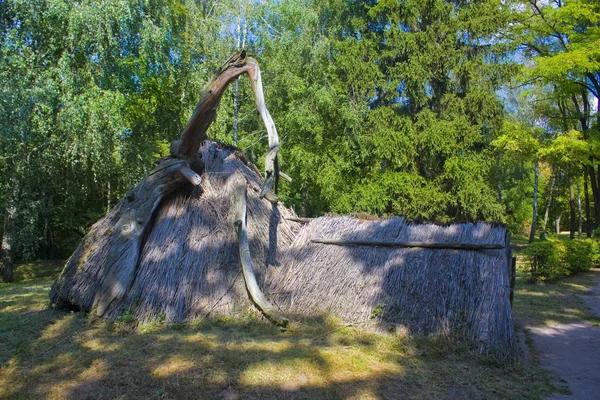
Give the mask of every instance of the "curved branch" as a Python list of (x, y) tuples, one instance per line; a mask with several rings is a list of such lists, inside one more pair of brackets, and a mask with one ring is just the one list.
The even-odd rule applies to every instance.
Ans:
[(274, 305), (271, 304), (266, 298), (258, 285), (253, 269), (251, 256), (249, 248), (246, 218), (247, 220), (247, 190), (245, 177), (241, 173), (237, 172), (230, 178), (233, 188), (235, 215), (234, 225), (237, 229), (237, 233), (239, 246), (239, 256), (243, 274), (247, 290), (253, 302), (257, 307), (270, 321), (279, 326), (284, 327), (288, 326), (289, 320), (282, 316)]
[(227, 86), (240, 75), (245, 72), (249, 75), (257, 110), (262, 119), (268, 133), (269, 147), (269, 152), (266, 157), (265, 166), (265, 182), (260, 195), (273, 202), (278, 201), (273, 189), (279, 176), (279, 171), (277, 159), (277, 153), (279, 149), (279, 138), (274, 122), (265, 104), (260, 68), (256, 60), (246, 56), (245, 50), (233, 55), (221, 68), (215, 77), (206, 86), (200, 96), (200, 100), (188, 124), (182, 133), (180, 142), (176, 142), (171, 152), (173, 156), (187, 160), (192, 164), (196, 158), (198, 150), (203, 141), (207, 139), (206, 131), (215, 118), (218, 105)]

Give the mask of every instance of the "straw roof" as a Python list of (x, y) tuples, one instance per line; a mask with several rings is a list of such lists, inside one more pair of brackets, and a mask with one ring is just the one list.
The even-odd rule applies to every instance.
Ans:
[[(201, 186), (184, 185), (168, 197), (158, 206), (153, 222), (141, 243), (132, 281), (123, 295), (110, 303), (104, 314), (109, 319), (128, 311), (143, 322), (163, 314), (167, 321), (180, 321), (219, 315), (228, 315), (252, 306), (248, 296), (241, 271), (234, 219), (233, 190), (230, 177), (239, 170), (248, 182), (248, 232), (252, 261), (258, 282), (267, 296), (286, 313), (305, 315), (331, 312), (349, 321), (360, 323), (372, 322), (375, 315), (381, 323), (404, 325), (414, 333), (435, 334), (467, 340), (481, 353), (493, 352), (503, 357), (513, 356), (516, 351), (509, 299), (509, 259), (506, 230), (500, 226), (484, 223), (441, 226), (430, 224), (412, 224), (401, 218), (369, 221), (346, 217), (320, 217), (303, 226), (290, 220), (296, 217), (293, 211), (260, 198), (262, 178), (239, 151), (206, 141), (200, 150), (204, 166)], [(112, 231), (125, 204), (125, 198), (104, 218), (96, 223), (69, 260), (61, 276), (51, 290), (51, 299), (56, 304), (90, 311), (106, 274)], [(435, 249), (371, 246), (340, 246), (310, 242), (316, 238), (354, 240), (412, 241), (499, 245), (505, 248), (492, 250)]]
[[(412, 224), (402, 218), (374, 221), (360, 220), (348, 217), (321, 217), (304, 226), (295, 239), (282, 263), (283, 267), (269, 274), (265, 283), (275, 303), (288, 313), (316, 314), (329, 311), (353, 322), (365, 322), (376, 316), (385, 323), (405, 325), (413, 333), (434, 334), (468, 340), (480, 353), (493, 352), (502, 356), (515, 355), (516, 345), (510, 306), (509, 255), (506, 248), (508, 237), (505, 228), (490, 223), (440, 225), (428, 224)], [(444, 242), (468, 244), (496, 244), (504, 248), (496, 250), (477, 250), (435, 249), (350, 245), (342, 246), (310, 242), (316, 238), (323, 238), (362, 241), (378, 240), (400, 242)]]

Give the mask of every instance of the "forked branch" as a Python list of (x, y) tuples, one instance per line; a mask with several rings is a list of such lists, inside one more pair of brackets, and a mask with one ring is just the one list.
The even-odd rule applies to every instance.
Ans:
[(195, 163), (200, 146), (208, 138), (206, 133), (208, 128), (215, 118), (217, 109), (224, 91), (231, 82), (243, 73), (248, 73), (250, 79), (257, 110), (261, 117), (268, 133), (269, 149), (265, 162), (265, 181), (260, 195), (276, 203), (277, 197), (273, 190), (280, 173), (278, 167), (277, 154), (279, 150), (279, 143), (278, 134), (273, 120), (265, 104), (260, 68), (257, 61), (251, 57), (247, 57), (244, 50), (233, 55), (221, 68), (215, 77), (209, 82), (201, 93), (200, 100), (191, 119), (182, 133), (180, 141), (173, 144), (171, 151), (173, 156), (187, 160), (191, 164)]

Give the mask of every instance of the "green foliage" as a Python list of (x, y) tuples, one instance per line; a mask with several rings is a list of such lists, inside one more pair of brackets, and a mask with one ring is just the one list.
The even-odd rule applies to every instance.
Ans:
[(529, 272), (529, 280), (534, 281), (540, 280), (543, 281), (552, 281), (569, 275), (569, 270), (564, 263), (564, 259), (567, 251), (566, 247), (562, 241), (549, 239), (551, 240), (541, 240), (530, 243), (524, 253), (528, 262), (530, 267)]
[(370, 317), (372, 319), (378, 318), (382, 318), (384, 314), (385, 304), (383, 303), (378, 303), (376, 307), (372, 310)]
[[(270, 25), (282, 40), (274, 41), (274, 35), (265, 36), (266, 75), (273, 76), (274, 100), (273, 114), (287, 136), (282, 147), (283, 167), (290, 172), (294, 182), (283, 198), (314, 215), (329, 210), (344, 213), (362, 211), (379, 214), (399, 214), (414, 218), (445, 220), (505, 220), (505, 215), (489, 179), (494, 163), (486, 149), (502, 125), (502, 107), (494, 92), (510, 71), (510, 67), (494, 58), (503, 52), (500, 46), (481, 46), (510, 16), (506, 9), (497, 9), (495, 1), (485, 1), (476, 7), (437, 0), (405, 3), (381, 2), (374, 5), (368, 2), (319, 4), (307, 2), (297, 6), (285, 1), (270, 10)], [(297, 25), (304, 26), (299, 36), (295, 34)]]
[(580, 240), (580, 239), (566, 241), (555, 239), (550, 239), (546, 240), (539, 240), (529, 244), (527, 248), (524, 252), (530, 267), (529, 272), (529, 279), (532, 281), (554, 281), (569, 275), (587, 271), (593, 266), (597, 264), (600, 259), (600, 248), (597, 241), (589, 239)]
[(584, 240), (571, 240), (565, 243), (566, 245), (566, 253), (564, 257), (564, 261), (567, 266), (568, 270), (572, 273), (584, 272), (590, 270), (590, 269), (598, 259), (598, 245), (596, 241), (589, 239)]
[[(242, 2), (231, 0), (207, 3), (188, 0), (160, 2), (112, 1), (6, 0), (0, 9), (0, 119), (3, 128), (0, 137), (0, 212), (16, 204), (14, 231), (10, 237), (19, 258), (67, 256), (80, 239), (79, 233), (104, 214), (151, 168), (153, 159), (164, 155), (184, 126), (210, 73), (245, 40), (246, 49), (261, 62), (267, 103), (281, 136), (280, 167), (293, 178), (293, 183), (282, 182), (280, 198), (303, 214), (318, 215), (324, 212), (390, 214), (433, 220), (495, 220), (507, 223), (513, 231), (521, 230), (531, 215), (531, 172), (535, 156), (568, 172), (594, 152), (591, 133), (572, 126), (562, 129), (551, 118), (553, 141), (527, 124), (507, 119), (498, 92), (518, 69), (506, 56), (519, 44), (554, 34), (541, 20), (532, 18), (528, 27), (514, 18), (522, 8), (512, 6), (512, 1), (449, 2), (445, 0), (385, 1), (303, 1)], [(595, 61), (597, 7), (589, 0), (571, 0), (555, 11), (544, 8), (570, 39), (568, 51), (584, 54), (580, 74), (592, 73)], [(247, 79), (239, 80), (238, 146), (259, 164), (267, 146), (261, 121), (255, 114)], [(215, 122), (208, 135), (232, 144), (234, 91), (230, 88), (223, 99)], [(550, 83), (550, 64), (559, 62), (536, 57), (534, 76)], [(554, 103), (545, 102), (530, 113), (535, 116), (558, 111)], [(574, 64), (565, 62), (560, 73), (577, 74)], [(548, 44), (546, 57), (552, 58), (563, 51)], [(573, 87), (556, 98), (570, 100)]]

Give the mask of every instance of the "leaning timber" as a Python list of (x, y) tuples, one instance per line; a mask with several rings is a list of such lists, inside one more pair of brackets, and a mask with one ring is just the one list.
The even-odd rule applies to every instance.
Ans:
[[(220, 308), (235, 309), (242, 298), (247, 302), (247, 296), (239, 294), (228, 299), (235, 290), (240, 261), (231, 257), (228, 245), (233, 245), (234, 228), (230, 225), (230, 232), (219, 234), (221, 220), (229, 220), (229, 207), (218, 207), (220, 203), (229, 203), (232, 192), (226, 190), (226, 178), (239, 170), (252, 189), (258, 185), (257, 196), (250, 195), (260, 220), (251, 222), (266, 231), (269, 260), (265, 259), (265, 249), (254, 249), (255, 264), (263, 266), (276, 261), (277, 246), (285, 250), (295, 223), (278, 224), (277, 217), (291, 212), (277, 206), (276, 185), (279, 174), (277, 159), (279, 144), (275, 125), (265, 105), (260, 70), (257, 62), (242, 51), (229, 59), (201, 93), (199, 102), (179, 141), (172, 142), (170, 156), (158, 161), (158, 165), (104, 218), (92, 227), (68, 262), (60, 278), (53, 286), (50, 297), (55, 304), (74, 307), (112, 317), (135, 306), (138, 318), (150, 318), (160, 312), (172, 319), (185, 319), (192, 315), (218, 313)], [(247, 162), (243, 153), (224, 148), (216, 143), (207, 141), (206, 131), (215, 118), (220, 99), (227, 85), (244, 72), (249, 75), (258, 112), (267, 128), (270, 148), (266, 158), (264, 182)], [(195, 251), (203, 253), (203, 263), (184, 266), (186, 259)], [(177, 259), (164, 257), (172, 254), (177, 243), (180, 254)], [(247, 281), (254, 269), (244, 268), (244, 275)], [(251, 296), (256, 301), (258, 287), (254, 287)], [(209, 245), (215, 254), (210, 259)], [(162, 248), (163, 252), (156, 255), (156, 248)], [(172, 211), (178, 216), (172, 221)], [(182, 220), (192, 225), (180, 225)], [(262, 201), (260, 207), (254, 197)], [(176, 231), (180, 236), (170, 237)], [(284, 238), (278, 244), (277, 237)]]

